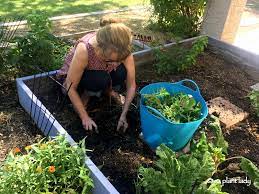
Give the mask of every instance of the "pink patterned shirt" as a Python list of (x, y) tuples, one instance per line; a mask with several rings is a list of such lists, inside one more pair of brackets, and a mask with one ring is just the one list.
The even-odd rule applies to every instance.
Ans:
[(102, 60), (97, 56), (93, 47), (89, 42), (90, 39), (95, 35), (96, 35), (96, 32), (92, 32), (87, 34), (76, 42), (75, 46), (69, 51), (65, 58), (64, 63), (62, 67), (58, 72), (58, 75), (66, 75), (67, 73), (72, 60), (75, 53), (76, 47), (79, 44), (77, 43), (83, 42), (85, 45), (87, 49), (88, 53), (88, 63), (86, 67), (86, 70), (103, 70), (109, 72), (116, 69), (120, 64), (121, 63), (114, 63), (107, 65), (105, 61)]

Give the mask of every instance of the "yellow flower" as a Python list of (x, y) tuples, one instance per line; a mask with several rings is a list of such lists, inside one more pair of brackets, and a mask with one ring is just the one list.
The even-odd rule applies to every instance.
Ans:
[(54, 173), (55, 171), (55, 166), (49, 166), (49, 171), (50, 173)]
[(4, 170), (7, 171), (11, 170), (10, 166), (7, 164), (4, 166)]
[(37, 174), (38, 173), (41, 173), (43, 171), (41, 167), (39, 165), (36, 169)]
[(47, 146), (46, 144), (41, 144), (40, 147), (40, 149), (44, 149), (48, 147)]
[(13, 149), (13, 153), (16, 154), (16, 153), (20, 153), (22, 151), (20, 149), (16, 147), (16, 148)]
[(29, 150), (33, 148), (32, 147), (31, 145), (28, 146), (27, 147), (26, 145), (25, 150)]

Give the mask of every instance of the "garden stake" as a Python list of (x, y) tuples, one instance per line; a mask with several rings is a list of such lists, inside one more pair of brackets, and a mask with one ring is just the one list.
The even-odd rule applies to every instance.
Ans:
[(48, 121), (50, 121), (51, 114), (50, 112), (46, 123), (44, 128), (43, 133), (45, 134), (46, 127), (48, 126)]
[[(15, 24), (17, 24), (13, 26), (15, 27), (13, 28), (11, 36), (9, 38), (10, 41), (14, 36), (18, 28), (19, 27), (22, 20), (22, 17), (18, 17), (18, 23), (17, 20)], [(7, 43), (6, 48), (8, 48), (10, 43), (8, 40)]]
[(62, 84), (56, 80), (56, 79), (51, 76), (48, 76), (50, 79), (63, 88), (66, 89), (63, 85), (64, 84)]
[(66, 93), (64, 97), (63, 96), (63, 101), (62, 101), (60, 106), (58, 110), (57, 111), (57, 112), (61, 110), (63, 108), (64, 104), (65, 101), (67, 96), (68, 96), (68, 93), (72, 85), (72, 82), (67, 90), (66, 88)]
[(0, 43), (3, 41), (5, 33), (3, 32), (5, 32), (4, 27), (5, 22), (6, 24), (7, 18), (4, 18), (3, 24), (2, 22), (0, 26), (1, 27), (0, 30), (1, 28), (0, 35)]
[[(69, 87), (66, 91), (66, 93), (62, 102), (62, 106), (59, 107), (58, 111), (62, 110), (61, 109), (60, 107), (63, 107), (64, 101), (66, 100), (66, 96), (67, 96), (70, 89), (72, 85), (72, 82)], [(48, 131), (47, 136), (48, 136), (53, 125), (56, 119), (54, 118), (56, 117), (53, 117), (53, 121)], [(47, 122), (44, 128), (44, 133), (46, 128), (48, 123)], [(50, 121), (51, 116), (52, 117), (50, 113), (48, 120)], [(54, 109), (55, 111), (58, 107), (58, 103), (57, 105)]]
[[(6, 27), (6, 30), (3, 36), (4, 39), (2, 47), (5, 48), (6, 48), (7, 43), (9, 39), (9, 37), (11, 33), (10, 33), (12, 29), (12, 25), (11, 27), (7, 28), (9, 27)], [(11, 22), (11, 18), (10, 21), (8, 22)]]
[[(33, 97), (33, 96), (34, 95), (32, 91), (31, 105), (30, 110), (30, 117), (32, 120), (32, 114), (31, 116), (32, 111)], [(35, 79), (36, 75), (34, 75), (33, 82), (33, 86), (32, 90), (34, 91), (35, 83)]]
[(38, 125), (39, 124), (40, 112), (42, 109), (43, 111), (42, 107), (43, 103), (41, 101), (41, 104), (39, 110), (37, 121), (36, 125), (37, 124)]
[[(36, 89), (35, 91), (32, 92), (36, 95), (37, 95), (36, 98), (36, 105), (35, 105), (33, 118), (35, 118), (36, 113), (37, 103), (39, 101), (37, 96), (39, 95), (40, 81), (42, 79), (39, 79), (38, 83), (39, 81), (38, 86), (38, 90)], [(42, 109), (39, 109), (38, 114), (40, 114), (40, 110)], [(38, 91), (38, 93), (36, 93), (36, 90)], [(41, 75), (41, 74), (40, 73), (40, 75)], [(41, 104), (42, 106), (42, 103)], [(36, 122), (36, 124), (37, 124), (37, 123)]]
[[(42, 106), (43, 104), (42, 101), (38, 112), (37, 124), (36, 122), (37, 125), (39, 123), (40, 113), (41, 109), (42, 111)], [(39, 83), (38, 90), (39, 92), (40, 87), (40, 83), (41, 79), (39, 79)], [(40, 76), (42, 75), (41, 73)]]
[[(44, 119), (44, 116), (42, 120), (41, 119), (41, 124), (39, 128), (41, 129)], [(45, 108), (43, 115), (45, 115), (47, 109)]]
[[(5, 32), (4, 32), (2, 37), (4, 41), (3, 42), (2, 48), (7, 48), (7, 47), (9, 43), (9, 39), (10, 41), (13, 36), (15, 32), (16, 25), (12, 25), (12, 26), (8, 28), (8, 27), (7, 25), (3, 24), (3, 26), (2, 24), (4, 30), (5, 25), (6, 27), (6, 28)], [(10, 19), (8, 23), (10, 22), (14, 22)], [(18, 28), (18, 25), (17, 26)]]
[[(48, 74), (50, 73), (47, 73), (47, 77), (51, 79), (53, 81), (64, 89), (67, 89), (62, 85), (64, 84), (62, 84), (54, 78), (53, 77)], [(44, 71), (40, 68), (36, 66), (36, 69), (40, 71), (42, 72), (40, 73), (44, 73)], [(56, 73), (57, 75), (57, 70)]]
[[(51, 129), (55, 121), (55, 119), (52, 115), (51, 112), (48, 117), (48, 120), (47, 121), (50, 121), (51, 116), (53, 118), (54, 122), (52, 122), (51, 126), (50, 124), (50, 129)], [(46, 122), (46, 124), (44, 128), (43, 132), (45, 135), (45, 130), (47, 129), (48, 123), (49, 122)], [(50, 130), (49, 129), (48, 134), (49, 134)], [(48, 136), (48, 135), (47, 135), (47, 136)]]
[[(7, 27), (6, 28), (4, 23), (2, 26), (1, 38), (1, 42), (0, 40), (1, 44), (1, 48), (3, 48), (3, 52), (5, 50), (5, 46), (7, 39), (9, 30), (8, 32)], [(11, 20), (8, 21), (6, 18), (7, 23), (8, 22), (10, 22)]]
[[(44, 128), (43, 133), (45, 133), (46, 128), (48, 124), (48, 122), (46, 122), (46, 124)], [(46, 81), (47, 83), (47, 78), (51, 77), (49, 76), (49, 72), (47, 72)], [(50, 121), (51, 113), (50, 113), (48, 117), (48, 120), (46, 121)], [(57, 106), (53, 109), (55, 110), (57, 107)]]
[(52, 128), (55, 121), (56, 121), (55, 117), (53, 117), (53, 121), (48, 131), (47, 136), (49, 136), (49, 134)]

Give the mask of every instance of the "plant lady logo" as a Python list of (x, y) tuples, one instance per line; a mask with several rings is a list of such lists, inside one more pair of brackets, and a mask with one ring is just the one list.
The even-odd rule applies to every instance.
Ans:
[[(236, 177), (230, 178), (226, 177), (226, 179), (221, 180), (221, 185), (224, 186), (226, 184), (234, 184), (232, 183), (237, 184), (247, 184), (245, 185), (249, 186), (251, 185), (251, 181), (252, 180), (248, 179), (248, 177), (245, 177), (245, 179), (241, 179), (241, 177)], [(208, 183), (213, 183), (213, 179), (211, 177), (208, 181)]]

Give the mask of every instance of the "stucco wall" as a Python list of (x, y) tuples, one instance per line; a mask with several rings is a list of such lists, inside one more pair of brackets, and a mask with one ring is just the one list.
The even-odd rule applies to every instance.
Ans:
[(202, 34), (206, 34), (215, 38), (229, 43), (233, 43), (240, 23), (241, 17), (245, 7), (247, 0), (208, 0), (208, 3), (202, 28)]

